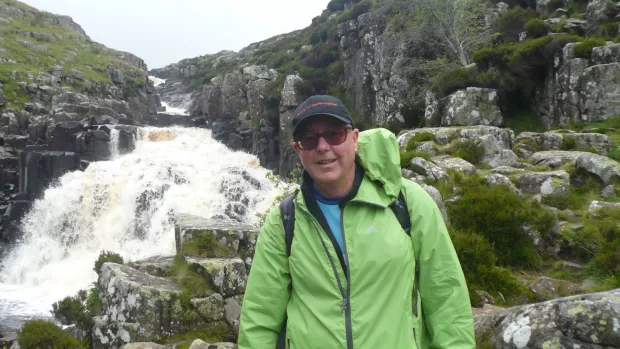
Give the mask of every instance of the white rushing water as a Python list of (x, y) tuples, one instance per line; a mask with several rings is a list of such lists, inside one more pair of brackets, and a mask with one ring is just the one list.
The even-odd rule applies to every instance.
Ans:
[[(111, 161), (92, 162), (84, 172), (76, 171), (62, 176), (58, 185), (45, 191), (44, 196), (33, 203), (33, 207), (23, 221), (24, 240), (0, 263), (0, 325), (17, 326), (16, 318), (50, 316), (51, 304), (90, 286), (97, 278), (93, 270), (94, 262), (102, 250), (118, 252), (125, 260), (136, 260), (157, 255), (175, 255), (174, 227), (170, 220), (172, 214), (190, 214), (209, 218), (217, 214), (223, 214), (229, 201), (221, 189), (223, 185), (238, 185), (251, 204), (243, 220), (251, 224), (256, 222), (255, 213), (266, 211), (280, 191), (265, 177), (268, 171), (258, 165), (257, 157), (241, 152), (234, 152), (211, 138), (211, 132), (206, 129), (174, 128), (140, 128), (135, 151), (121, 156), (116, 153)], [(260, 183), (260, 189), (250, 185), (230, 168), (245, 171)], [(118, 142), (118, 132), (112, 132), (113, 138)]]
[[(172, 100), (168, 101), (161, 100), (161, 104), (166, 108), (165, 113), (169, 114), (182, 115), (188, 115), (187, 110), (191, 104), (192, 100), (192, 96), (191, 93), (185, 93), (183, 94), (177, 94), (170, 96), (169, 94), (168, 97)], [(166, 79), (162, 79), (154, 76), (147, 77), (152, 81), (155, 87), (165, 84)]]

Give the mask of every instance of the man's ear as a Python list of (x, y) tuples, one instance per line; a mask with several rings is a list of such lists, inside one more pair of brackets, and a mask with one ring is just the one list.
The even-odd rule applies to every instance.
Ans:
[(292, 143), (291, 141), (291, 144), (294, 150), (298, 155), (301, 150), (301, 149), (297, 143), (293, 141)]

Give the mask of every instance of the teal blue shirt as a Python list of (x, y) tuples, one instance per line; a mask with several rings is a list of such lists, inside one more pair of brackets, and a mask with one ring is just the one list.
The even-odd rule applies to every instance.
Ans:
[(315, 195), (318, 205), (322, 211), (339, 246), (344, 253), (342, 230), (341, 229), (341, 210), (338, 204), (340, 200), (331, 200), (324, 197), (318, 192), (315, 187)]

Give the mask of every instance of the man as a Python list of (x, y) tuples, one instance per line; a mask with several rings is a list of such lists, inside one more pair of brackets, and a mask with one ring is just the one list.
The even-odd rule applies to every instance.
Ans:
[[(350, 115), (340, 100), (327, 96), (312, 96), (299, 106), (292, 121), (294, 141), (293, 146), (305, 170), (301, 190), (294, 198), (295, 228), (289, 257), (279, 208), (271, 210), (260, 233), (243, 303), (240, 324), (239, 349), (275, 349), (281, 329), (286, 329), (286, 348), (357, 349), (413, 349), (430, 348), (475, 349), (472, 312), (463, 274), (440, 211), (431, 197), (419, 185), (401, 177), (399, 150), (394, 135), (385, 129), (375, 129), (360, 133), (354, 126)], [(410, 217), (410, 237), (403, 229), (390, 205), (397, 200), (402, 191)]]

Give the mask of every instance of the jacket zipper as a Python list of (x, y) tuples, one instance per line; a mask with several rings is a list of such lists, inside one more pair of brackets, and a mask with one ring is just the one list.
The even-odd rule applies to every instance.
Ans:
[(416, 262), (415, 270), (414, 279), (415, 277), (414, 284), (414, 314), (417, 319), (418, 315), (418, 302), (419, 282), (419, 267), (417, 263)]
[(344, 255), (346, 267), (345, 273), (347, 281), (347, 289), (346, 293), (343, 287), (333, 259), (319, 230), (311, 216), (306, 210), (302, 209), (301, 210), (308, 218), (312, 223), (319, 237), (330, 262), (332, 269), (337, 281), (339, 289), (343, 298), (341, 312), (345, 314), (345, 324), (347, 340), (347, 349), (353, 349), (352, 334), (352, 328), (350, 304), (350, 285), (349, 264), (344, 233), (344, 226), (342, 222), (343, 212), (341, 212), (341, 227), (343, 235), (344, 251)]
[(350, 299), (351, 282), (350, 279), (350, 270), (347, 247), (344, 225), (344, 211), (346, 204), (341, 208), (341, 229), (343, 242), (344, 252), (344, 257), (346, 265), (347, 291), (343, 307), (345, 312), (345, 321), (347, 341), (347, 349), (353, 349), (352, 326), (351, 314)]

